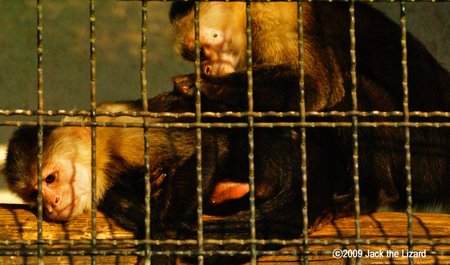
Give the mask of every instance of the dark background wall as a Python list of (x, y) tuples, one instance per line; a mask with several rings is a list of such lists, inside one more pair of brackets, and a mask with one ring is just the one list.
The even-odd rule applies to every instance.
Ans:
[[(89, 0), (44, 0), (44, 108), (48, 110), (67, 109), (90, 109), (89, 34)], [(96, 1), (97, 101), (101, 102), (110, 100), (135, 99), (140, 98), (140, 85), (141, 5), (140, 1)], [(37, 109), (37, 66), (36, 43), (36, 0), (0, 0), (0, 110)], [(170, 3), (148, 2), (148, 36), (147, 73), (149, 97), (171, 89), (171, 76), (191, 72), (195, 69), (191, 64), (183, 61), (174, 53), (172, 45), (172, 30), (168, 17)], [(431, 52), (446, 68), (450, 70), (450, 3), (407, 3), (407, 28), (420, 38)], [(373, 5), (382, 10), (395, 21), (399, 21), (399, 3), (378, 3)], [(14, 128), (10, 127), (0, 127), (0, 159), (3, 160), (1, 153)], [(36, 117), (0, 116), (0, 121), (35, 119)]]

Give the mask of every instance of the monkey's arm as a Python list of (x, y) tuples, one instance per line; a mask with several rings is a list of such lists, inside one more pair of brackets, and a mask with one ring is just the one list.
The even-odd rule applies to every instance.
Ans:
[[(109, 215), (113, 217), (121, 226), (140, 235), (139, 230), (144, 225), (145, 207), (145, 171), (143, 167), (132, 169), (120, 175), (114, 185), (107, 191), (106, 195), (100, 203), (99, 207)], [(151, 187), (151, 194), (150, 198), (152, 206), (156, 202), (161, 192), (163, 183), (165, 179), (166, 175), (161, 169), (157, 169), (150, 173)]]
[[(254, 107), (255, 111), (298, 111), (300, 108), (300, 98), (299, 69), (291, 65), (268, 65), (255, 67), (253, 71), (253, 91)], [(248, 76), (246, 72), (238, 72), (223, 76), (201, 75), (201, 94), (211, 100), (226, 104), (231, 107), (237, 107), (232, 110), (244, 110), (248, 108)], [(319, 82), (313, 76), (305, 75), (305, 101), (307, 110), (319, 110), (330, 107), (342, 100), (344, 94), (337, 91), (331, 91), (328, 87), (318, 86)], [(174, 77), (174, 90), (186, 95), (191, 96), (195, 94), (195, 74)]]

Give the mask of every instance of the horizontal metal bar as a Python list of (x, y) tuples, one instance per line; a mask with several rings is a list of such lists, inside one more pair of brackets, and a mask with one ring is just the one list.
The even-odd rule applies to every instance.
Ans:
[[(148, 128), (167, 128), (186, 129), (201, 128), (205, 129), (222, 128), (247, 128), (249, 123), (239, 122), (229, 123), (214, 122), (210, 123), (206, 122), (197, 123), (181, 122), (169, 122), (165, 123), (161, 122), (154, 122), (147, 125)], [(253, 126), (256, 128), (308, 128), (324, 127), (328, 128), (343, 127), (352, 127), (352, 122), (260, 122), (256, 121)], [(370, 127), (374, 128), (381, 127), (389, 127), (432, 128), (446, 128), (450, 127), (450, 122), (359, 122), (358, 127)], [(104, 127), (127, 128), (144, 128), (144, 123), (131, 123), (109, 122), (64, 122), (46, 121), (43, 122), (44, 126), (79, 127)], [(4, 122), (0, 122), (0, 126), (14, 126), (18, 127), (23, 126), (36, 126), (38, 122), (32, 121), (6, 121)]]
[[(244, 117), (254, 117), (258, 118), (263, 117), (301, 117), (301, 113), (296, 111), (278, 112), (273, 111), (261, 112), (238, 112), (228, 111), (226, 112), (203, 112), (201, 116), (205, 118)], [(362, 111), (349, 111), (345, 112), (341, 111), (331, 111), (327, 112), (311, 111), (305, 113), (307, 117), (351, 117), (355, 116), (362, 117), (402, 117), (405, 115), (400, 111), (393, 111), (389, 112), (375, 111), (366, 112)], [(52, 117), (57, 116), (84, 117), (91, 116), (91, 112), (87, 110), (74, 111), (58, 110), (39, 111), (33, 110), (24, 110), (20, 109), (12, 110), (0, 110), (0, 116), (35, 116), (40, 115)], [(164, 112), (134, 111), (114, 112), (108, 112), (100, 111), (96, 113), (97, 117), (105, 116), (110, 117), (117, 117), (121, 116), (138, 117), (165, 118), (176, 118), (195, 117), (195, 112), (184, 112), (180, 113)], [(435, 117), (450, 118), (450, 112), (436, 111), (431, 112), (413, 111), (409, 113), (409, 117), (415, 117), (428, 118)]]
[[(143, 240), (121, 239), (111, 240), (97, 239), (97, 246), (128, 246), (132, 247), (142, 245), (155, 245), (192, 246), (197, 245), (197, 240)], [(303, 239), (294, 239), (290, 240), (274, 239), (261, 240), (257, 239), (230, 239), (224, 240), (210, 239), (204, 238), (204, 244), (215, 245), (249, 245), (254, 244), (263, 246), (267, 245), (288, 246), (300, 246), (304, 244)], [(346, 246), (358, 244), (363, 245), (384, 245), (388, 246), (401, 245), (407, 245), (409, 240), (392, 240), (378, 239), (374, 240), (362, 239), (338, 239), (326, 240), (310, 239), (307, 245), (339, 245)], [(4, 240), (0, 241), (0, 246), (10, 246), (19, 245), (32, 246), (38, 243), (44, 245), (53, 246), (57, 245), (70, 246), (87, 246), (91, 244), (91, 240), (84, 239), (82, 240)], [(450, 240), (438, 240), (416, 239), (414, 241), (414, 245), (441, 246), (450, 245)]]

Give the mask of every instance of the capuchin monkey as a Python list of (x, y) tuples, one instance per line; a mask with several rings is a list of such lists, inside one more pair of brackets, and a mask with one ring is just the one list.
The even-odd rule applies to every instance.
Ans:
[[(204, 73), (214, 75), (222, 75), (237, 71), (243, 71), (247, 65), (246, 2), (201, 2), (199, 8), (199, 37), (201, 53), (201, 65)], [(297, 3), (279, 2), (275, 3), (251, 3), (252, 27), (252, 58), (255, 65), (267, 64), (274, 65), (286, 63), (298, 64), (298, 36)], [(194, 61), (195, 55), (194, 2), (173, 2), (170, 12), (170, 19), (174, 27), (175, 35), (175, 50), (186, 59)], [(306, 50), (306, 57), (322, 64), (324, 58), (314, 56), (314, 49), (321, 48), (313, 43)], [(308, 31), (314, 26), (315, 21), (307, 19), (305, 27)], [(305, 15), (309, 18), (312, 10), (311, 5), (305, 4)]]
[[(197, 169), (196, 147), (197, 141), (195, 129), (149, 128), (149, 154), (151, 167), (152, 192), (151, 231), (152, 239), (195, 239), (197, 227)], [(203, 129), (202, 139), (204, 214), (216, 214), (223, 217), (204, 223), (204, 238), (245, 238), (249, 237), (248, 174), (248, 144), (247, 129)], [(298, 176), (301, 155), (297, 145), (299, 141), (296, 130), (279, 128), (255, 130), (255, 138), (257, 149), (254, 160), (258, 163), (256, 185), (257, 220), (258, 238), (290, 238), (298, 236), (302, 230), (301, 219), (301, 182)], [(125, 227), (135, 232), (138, 238), (144, 238), (145, 226), (144, 137), (142, 128), (107, 127), (97, 127), (96, 153), (97, 197), (99, 207)], [(45, 215), (50, 220), (68, 221), (90, 207), (91, 191), (91, 128), (72, 127), (45, 127), (43, 139), (42, 192)], [(37, 189), (37, 127), (24, 127), (18, 129), (10, 140), (5, 168), (2, 172), (10, 189), (30, 205), (36, 205)], [(149, 112), (195, 112), (195, 99), (187, 94), (174, 91), (149, 99)], [(332, 192), (332, 185), (325, 187), (320, 186), (331, 176), (331, 171), (307, 182), (312, 190), (322, 189), (327, 195), (311, 193), (310, 204), (317, 204), (316, 210), (309, 211), (314, 220), (319, 211), (327, 208)], [(142, 110), (140, 101), (99, 104), (97, 112), (108, 111), (113, 112)], [(242, 106), (235, 104), (229, 106), (205, 99), (201, 106), (210, 111), (243, 110)], [(143, 122), (139, 118), (99, 116), (95, 119), (99, 122)], [(157, 118), (149, 122), (194, 122), (194, 118)], [(230, 258), (220, 257), (207, 258), (206, 263), (229, 262)], [(166, 264), (173, 261), (173, 257), (169, 260), (156, 256), (152, 260), (158, 264)], [(90, 121), (89, 117), (68, 119), (72, 121)], [(230, 260), (240, 262), (243, 258), (238, 255)], [(212, 245), (205, 245), (205, 249), (215, 249)], [(161, 250), (167, 250), (168, 246), (161, 246)], [(214, 119), (204, 121), (214, 123)], [(318, 169), (326, 170), (320, 167), (311, 166)]]
[[(197, 180), (196, 129), (149, 128), (149, 151), (152, 184), (151, 209), (151, 239), (195, 239), (197, 235)], [(248, 128), (210, 128), (202, 130), (202, 185), (204, 213), (218, 215), (212, 220), (205, 220), (203, 226), (204, 238), (217, 239), (250, 238), (250, 226), (249, 193)], [(254, 133), (255, 145), (255, 179), (256, 229), (258, 238), (296, 238), (302, 233), (302, 226), (301, 158), (299, 128), (257, 128)], [(145, 234), (145, 194), (144, 137), (142, 128), (108, 127), (97, 127), (96, 150), (97, 199), (100, 208), (126, 228), (135, 232), (137, 238), (142, 239)], [(90, 207), (91, 178), (91, 128), (71, 127), (45, 127), (42, 173), (43, 182), (42, 195), (46, 218), (52, 220), (67, 221)], [(343, 169), (341, 155), (337, 153), (331, 138), (326, 135), (332, 131), (311, 129), (313, 133), (308, 138), (308, 189), (309, 219), (312, 224), (324, 212), (330, 212), (335, 186), (342, 180), (333, 176)], [(37, 127), (24, 127), (18, 129), (10, 140), (5, 168), (2, 172), (10, 189), (28, 203), (35, 206), (37, 193)], [(149, 112), (195, 112), (195, 97), (177, 88), (173, 92), (161, 94), (149, 100)], [(222, 104), (204, 97), (202, 103), (203, 110), (216, 112), (233, 111), (244, 111), (247, 107), (239, 102)], [(140, 101), (99, 104), (97, 111), (137, 111), (142, 110)], [(226, 256), (205, 257), (206, 264), (225, 264), (245, 262), (249, 257), (237, 254), (232, 257)], [(117, 117), (97, 116), (97, 122), (124, 122), (143, 123), (139, 118), (121, 116)], [(292, 93), (292, 101), (298, 99), (297, 91), (291, 81), (280, 85), (286, 96)], [(194, 118), (149, 118), (151, 122), (195, 122)], [(242, 122), (247, 118), (205, 118), (203, 122)], [(175, 263), (175, 258), (155, 255), (151, 260), (157, 264)], [(152, 250), (182, 250), (188, 246), (163, 246), (152, 246)], [(248, 246), (219, 246), (223, 250), (246, 250)], [(218, 246), (205, 244), (205, 250), (216, 250)], [(89, 117), (70, 120), (90, 121)], [(276, 104), (268, 103), (270, 107), (276, 109)], [(324, 157), (331, 159), (322, 165)], [(256, 110), (264, 110), (262, 106), (256, 106)], [(185, 77), (188, 87), (189, 77)]]
[[(320, 2), (308, 3), (304, 2), (303, 7), (303, 53), (307, 110), (330, 110), (346, 96), (350, 85), (350, 16), (348, 3), (324, 3)], [(401, 28), (383, 14), (364, 3), (355, 3), (356, 51), (356, 72), (364, 79), (400, 96), (402, 92), (402, 65)], [(246, 11), (244, 2), (212, 2), (200, 2), (199, 11), (199, 41), (201, 52), (201, 67), (203, 73), (211, 75), (223, 75), (236, 72), (246, 75), (247, 60)], [(293, 69), (292, 73), (299, 72), (299, 33), (297, 15), (298, 11), (296, 2), (251, 2), (251, 15), (252, 65), (261, 68), (266, 66), (283, 65), (282, 69)], [(448, 81), (448, 74), (417, 39), (408, 33), (407, 39), (408, 57), (408, 83), (410, 90), (422, 92), (410, 97), (412, 107), (416, 101), (429, 101), (431, 109), (438, 110), (438, 105), (430, 104), (437, 100), (443, 104), (450, 94)], [(170, 11), (170, 20), (174, 26), (176, 51), (187, 60), (194, 61), (195, 55), (194, 2), (174, 2)], [(403, 110), (401, 102), (396, 102), (396, 110)], [(276, 75), (270, 78), (276, 84)]]
[[(87, 127), (44, 127), (44, 133), (42, 167), (42, 187), (43, 203), (46, 215), (50, 220), (67, 221), (85, 211), (90, 210), (92, 198), (91, 185), (92, 180), (91, 163), (91, 129)], [(97, 149), (96, 170), (96, 196), (97, 202), (101, 201), (106, 193), (121, 174), (142, 167), (144, 163), (143, 129), (129, 128), (99, 127), (97, 131), (96, 144)], [(27, 203), (36, 207), (37, 194), (37, 165), (38, 159), (37, 134), (39, 128), (26, 126), (14, 132), (9, 144), (6, 165), (3, 171), (9, 188)], [(131, 110), (133, 106), (128, 103), (105, 103), (98, 106), (99, 111), (117, 112)], [(157, 196), (157, 188), (166, 175), (159, 168), (155, 168), (151, 175), (155, 192), (152, 196)], [(104, 117), (95, 119), (99, 122), (142, 122), (142, 119), (127, 117)], [(90, 117), (80, 118), (66, 117), (63, 121), (70, 122), (90, 121)], [(155, 157), (162, 157), (159, 152)]]
[[(257, 239), (296, 239), (303, 232), (302, 155), (301, 127), (254, 127), (256, 234)], [(162, 128), (149, 128), (149, 147), (152, 186), (151, 239), (195, 239), (197, 235), (197, 178), (196, 129)], [(250, 239), (249, 185), (248, 128), (213, 128), (202, 129), (202, 165), (204, 213), (221, 216), (203, 223), (203, 236), (208, 239)], [(352, 111), (350, 60), (349, 12), (347, 3), (304, 3), (305, 37), (305, 89), (306, 111)], [(144, 238), (145, 225), (144, 188), (144, 141), (142, 128), (97, 128), (97, 191), (100, 207), (127, 228), (133, 230), (138, 238)], [(317, 127), (306, 127), (306, 143), (308, 228), (317, 229), (333, 218), (354, 213), (353, 153), (353, 132), (351, 127)], [(356, 35), (358, 111), (403, 111), (403, 101), (400, 28), (380, 13), (365, 5), (356, 4)], [(81, 127), (46, 127), (44, 133), (43, 178), (44, 207), (50, 219), (67, 220), (89, 207), (90, 185), (90, 138), (90, 129)], [(403, 211), (407, 205), (406, 182), (405, 127), (387, 126), (365, 127), (361, 124), (358, 128), (359, 177), (361, 211), (365, 214), (385, 205)], [(419, 209), (434, 204), (442, 205), (450, 213), (449, 177), (450, 143), (448, 128), (410, 127), (412, 190), (414, 206)], [(450, 111), (450, 76), (417, 40), (408, 34), (409, 111)], [(297, 64), (288, 60), (272, 63), (268, 61), (260, 63), (255, 59), (253, 74), (254, 111), (298, 111), (300, 104), (299, 71)], [(205, 73), (201, 77), (202, 111), (222, 112), (229, 111), (248, 111), (247, 92), (248, 78), (240, 63), (224, 70), (215, 64), (203, 68)], [(4, 174), (10, 189), (28, 202), (35, 201), (36, 192), (37, 128), (20, 128), (10, 141)], [(194, 86), (196, 75), (174, 77), (174, 91), (149, 99), (149, 112), (195, 112)], [(101, 104), (96, 111), (141, 111), (140, 101)], [(233, 264), (247, 262), (247, 254), (232, 256), (205, 256), (205, 264)], [(388, 117), (370, 115), (358, 118), (358, 122), (402, 122), (403, 116)], [(352, 122), (352, 117), (330, 116), (321, 117), (307, 116), (307, 122)], [(249, 250), (247, 245), (220, 245), (204, 244), (204, 250)], [(292, 122), (300, 119), (292, 117), (255, 117), (255, 122)], [(143, 122), (138, 118), (122, 117), (96, 117), (99, 122)], [(192, 9), (180, 8), (175, 12), (178, 1), (172, 8), (172, 21), (179, 23)], [(201, 122), (246, 122), (246, 117), (204, 118)], [(161, 117), (150, 122), (195, 122), (194, 117), (173, 118)], [(410, 116), (411, 122), (441, 122), (446, 118)], [(157, 265), (175, 262), (172, 255), (168, 260), (155, 255), (151, 258)], [(163, 246), (157, 247), (162, 250), (183, 250), (186, 246)], [(256, 249), (276, 249), (280, 246), (265, 245)], [(253, 34), (257, 33), (258, 27), (254, 27)]]
[[(348, 3), (303, 3), (303, 46), (305, 103), (306, 111), (349, 111), (353, 110), (350, 47), (350, 16)], [(255, 111), (299, 111), (300, 81), (298, 38), (297, 3), (276, 3), (251, 3), (252, 25), (253, 95)], [(200, 89), (203, 96), (221, 104), (246, 106), (248, 98), (247, 56), (245, 3), (201, 2), (199, 12), (199, 36), (202, 73)], [(401, 28), (380, 12), (363, 3), (355, 3), (356, 67), (357, 111), (403, 112), (403, 77), (401, 35)], [(387, 206), (393, 210), (405, 210), (407, 205), (406, 182), (406, 133), (403, 127), (381, 126), (373, 128), (367, 127), (358, 127), (358, 161), (361, 213), (375, 212), (380, 206)], [(333, 218), (353, 214), (355, 209), (353, 176), (354, 172), (352, 128), (337, 127), (332, 129), (307, 129), (307, 146), (308, 182), (323, 174), (332, 174), (317, 190), (324, 191), (330, 182), (334, 185), (331, 201), (323, 213), (311, 213), (309, 223), (319, 227)], [(445, 128), (412, 128), (410, 130), (412, 189), (414, 207), (417, 212), (438, 206), (444, 212), (450, 213), (450, 197), (445, 194), (450, 187), (449, 175), (450, 147), (449, 130)], [(408, 111), (450, 111), (450, 75), (414, 36), (407, 33), (407, 51)], [(194, 60), (194, 42), (193, 3), (176, 2), (172, 4), (170, 15), (176, 34), (176, 50), (187, 60)], [(195, 75), (175, 77), (175, 83), (181, 93), (192, 96), (194, 91)], [(404, 122), (404, 117), (369, 116), (358, 118), (358, 122)], [(352, 118), (333, 116), (322, 118), (307, 115), (308, 122), (352, 122)], [(321, 159), (326, 165), (333, 165), (336, 171), (316, 173), (311, 169), (314, 159)], [(409, 122), (443, 122), (446, 118), (410, 116)], [(328, 141), (330, 152), (321, 149), (321, 144), (324, 139)], [(315, 195), (308, 194), (308, 199)]]
[[(300, 128), (282, 127), (255, 127), (254, 132), (255, 194), (256, 238), (261, 239), (296, 239), (303, 232), (302, 161)], [(191, 128), (149, 128), (149, 150), (152, 186), (151, 209), (151, 239), (195, 239), (197, 235), (197, 179), (196, 130)], [(249, 145), (247, 128), (214, 128), (202, 129), (202, 149), (203, 205), (205, 214), (217, 214), (217, 218), (205, 220), (203, 224), (204, 239), (235, 239), (250, 238), (250, 212), (248, 203)], [(137, 238), (144, 239), (145, 195), (143, 153), (143, 129), (118, 127), (109, 128), (97, 127), (97, 190), (100, 208), (126, 228), (135, 232)], [(346, 127), (308, 127), (306, 131), (308, 222), (310, 228), (317, 229), (333, 218), (353, 214), (354, 208), (352, 128)], [(43, 194), (46, 214), (50, 219), (65, 220), (72, 218), (90, 202), (81, 198), (90, 192), (90, 129), (82, 127), (45, 127), (44, 134), (43, 174)], [(405, 131), (403, 127), (380, 127), (373, 128), (360, 127), (358, 136), (359, 154), (360, 196), (362, 213), (367, 213), (385, 205), (401, 211), (406, 207)], [(450, 149), (449, 128), (411, 128), (411, 163), (413, 199), (414, 207), (421, 208), (441, 203), (449, 213), (450, 183), (448, 177)], [(24, 127), (15, 132), (9, 144), (6, 165), (3, 173), (11, 190), (30, 203), (35, 203), (36, 191), (37, 131), (36, 127)], [(298, 109), (300, 97), (296, 76), (291, 66), (274, 66), (254, 69), (254, 111), (294, 111)], [(203, 75), (201, 80), (203, 112), (247, 111), (245, 78), (239, 72), (223, 76)], [(196, 75), (176, 76), (174, 91), (149, 99), (149, 112), (195, 112), (194, 84)], [(401, 96), (386, 90), (378, 85), (359, 77), (360, 94), (364, 95), (358, 102), (363, 107), (389, 111), (395, 107), (394, 102), (401, 102)], [(247, 254), (205, 256), (205, 264), (236, 264), (248, 261)], [(98, 111), (141, 111), (141, 101), (130, 102), (105, 103), (98, 106)], [(231, 245), (219, 246), (205, 243), (204, 250), (248, 250), (248, 245)], [(100, 117), (96, 119), (101, 122), (143, 122), (139, 118), (125, 117)], [(152, 255), (152, 262), (156, 264), (174, 264), (177, 256)], [(204, 117), (203, 122), (246, 122), (246, 117), (210, 118)], [(255, 122), (266, 121), (292, 122), (299, 119), (294, 117), (255, 117)], [(172, 118), (152, 118), (149, 122), (194, 122), (194, 117)], [(195, 250), (195, 246), (162, 246), (152, 246), (152, 250)], [(310, 118), (315, 121), (350, 121), (351, 117)], [(371, 117), (364, 119), (360, 121), (401, 121), (402, 117), (393, 118)], [(346, 108), (352, 101), (346, 96), (334, 109)], [(437, 102), (435, 107), (448, 112), (449, 105)], [(265, 245), (257, 249), (277, 249), (281, 246)], [(58, 209), (59, 215), (53, 213), (64, 200), (69, 201)], [(414, 108), (426, 108), (427, 101), (423, 101), (425, 105), (415, 105)], [(190, 258), (184, 258), (183, 262), (195, 262)], [(274, 85), (273, 76), (277, 77), (278, 83)], [(443, 92), (434, 86), (435, 93)]]
[[(350, 49), (351, 45), (349, 3), (317, 3), (303, 3), (303, 46), (305, 103), (306, 111), (353, 111)], [(296, 3), (278, 2), (266, 3), (251, 3), (251, 21), (253, 93), (255, 107), (263, 111), (273, 111), (300, 110), (299, 100), (300, 90), (298, 7)], [(200, 60), (203, 73), (200, 88), (202, 94), (209, 99), (223, 104), (238, 103), (242, 106), (247, 104), (248, 96), (247, 55), (246, 16), (245, 3), (201, 2), (199, 8), (199, 41), (201, 52)], [(355, 3), (356, 67), (357, 111), (403, 112), (403, 81), (404, 71), (402, 64), (401, 28), (382, 13), (363, 3)], [(406, 139), (404, 128), (385, 127), (375, 128), (359, 127), (358, 146), (362, 212), (375, 211), (381, 205), (388, 205), (395, 210), (403, 210), (406, 205), (405, 147)], [(449, 198), (443, 194), (450, 185), (444, 176), (448, 175), (449, 150), (449, 130), (433, 128), (410, 128), (411, 136), (412, 168), (414, 199), (418, 210), (423, 208), (422, 203), (428, 201), (442, 206), (445, 212), (450, 212)], [(450, 111), (450, 75), (414, 36), (407, 33), (407, 61), (408, 111)], [(333, 202), (335, 214), (352, 212), (354, 188), (351, 177), (354, 166), (352, 158), (353, 150), (352, 129), (337, 127), (329, 135), (332, 142), (337, 143), (336, 151), (347, 158), (337, 168), (344, 166), (338, 178), (347, 178), (343, 186), (338, 185)], [(178, 53), (187, 60), (193, 60), (195, 51), (194, 2), (173, 2), (169, 17), (175, 29), (175, 47)], [(192, 95), (195, 76), (174, 77), (175, 83), (181, 93)], [(359, 116), (359, 122), (404, 121), (404, 117)], [(351, 117), (335, 117), (322, 118), (307, 116), (307, 121), (353, 122)], [(410, 116), (409, 122), (442, 122), (446, 119), (435, 117), (427, 118)], [(425, 194), (424, 185), (435, 193), (432, 200)], [(442, 190), (433, 184), (435, 179), (446, 187)], [(296, 88), (297, 92), (284, 93), (285, 87)], [(327, 161), (333, 160), (329, 156), (325, 156)]]

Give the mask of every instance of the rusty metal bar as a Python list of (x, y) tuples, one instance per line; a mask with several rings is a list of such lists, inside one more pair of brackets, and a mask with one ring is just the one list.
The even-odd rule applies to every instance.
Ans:
[[(401, 34), (402, 58), (403, 80), (402, 82), (403, 86), (403, 102), (404, 122), (409, 122), (409, 100), (408, 77), (407, 54), (407, 41), (406, 18), (406, 5), (403, 1), (400, 4), (400, 14)], [(412, 186), (411, 163), (410, 133), (410, 128), (405, 126), (405, 167), (406, 179), (407, 211), (406, 209), (408, 220), (408, 250), (412, 252), (413, 246), (412, 223)], [(408, 257), (408, 261), (410, 265), (414, 264), (414, 261), (412, 257)]]
[[(302, 231), (303, 237), (303, 251), (307, 252), (309, 243), (308, 232), (308, 228), (309, 224), (308, 219), (308, 210), (307, 187), (307, 164), (306, 141), (306, 127), (300, 127), (301, 143), (301, 163), (302, 185), (302, 191), (303, 205), (302, 209), (303, 227)], [(298, 61), (299, 68), (299, 72), (300, 106), (300, 122), (305, 123), (306, 121), (305, 87), (304, 64), (304, 43), (303, 20), (303, 6), (302, 1), (298, 0), (298, 10), (297, 14), (298, 18), (298, 40), (299, 62)], [(303, 260), (304, 264), (307, 265), (309, 264), (309, 255), (304, 255)]]
[[(250, 116), (248, 118), (248, 130), (249, 152), (248, 156), (249, 164), (249, 192), (250, 214), (250, 239), (255, 240), (256, 238), (256, 218), (255, 195), (255, 172), (254, 149), (254, 118)], [(252, 31), (251, 2), (250, 0), (246, 0), (246, 20), (247, 24), (246, 27), (247, 45), (246, 49), (247, 59), (247, 66), (248, 88), (248, 109), (249, 113), (253, 113), (254, 106), (253, 93), (253, 76), (252, 53)], [(250, 257), (251, 258), (250, 265), (257, 265), (257, 257), (256, 244), (251, 244)]]
[[(144, 127), (144, 145), (145, 183), (145, 240), (151, 240), (151, 204), (150, 200), (151, 196), (151, 183), (150, 174), (151, 170), (149, 152), (150, 143), (149, 142), (149, 120), (147, 117), (143, 117)], [(141, 66), (140, 71), (141, 87), (142, 109), (144, 112), (148, 111), (148, 101), (146, 69), (147, 65), (147, 41), (148, 5), (147, 0), (143, 0), (141, 8), (141, 55), (140, 60)], [(150, 244), (145, 244), (145, 265), (150, 265), (151, 261), (152, 253)]]
[[(358, 138), (358, 117), (353, 115), (352, 120), (353, 148), (353, 169), (354, 191), (355, 213), (355, 218), (356, 240), (361, 239), (360, 216), (360, 197), (359, 174), (359, 161)], [(355, 24), (355, 13), (354, 0), (351, 0), (349, 9), (350, 15), (350, 46), (351, 68), (351, 74), (352, 88), (351, 92), (352, 102), (353, 105), (352, 110), (356, 112), (358, 110), (357, 89), (356, 59), (356, 47)], [(356, 260), (356, 264), (361, 264), (361, 258), (357, 256)], [(360, 245), (356, 243), (356, 249), (359, 250), (360, 249)]]
[[(202, 129), (197, 127), (196, 132), (196, 136), (197, 172), (197, 201), (198, 205), (197, 210), (197, 223), (198, 225), (197, 236), (198, 244), (197, 242), (198, 251), (202, 252), (204, 248), (203, 229), (203, 193), (202, 186), (203, 188), (202, 171)], [(199, 42), (200, 34), (199, 20), (200, 6), (200, 2), (196, 0), (194, 10), (195, 36), (195, 71), (196, 75), (195, 90), (195, 99), (196, 111), (195, 115), (197, 123), (201, 123), (201, 87), (200, 83), (201, 78), (200, 53), (200, 40)], [(198, 259), (198, 265), (204, 265), (204, 256), (199, 254)]]
[[(43, 151), (43, 136), (44, 120), (42, 115), (37, 115), (38, 133), (38, 161), (37, 174), (38, 194), (37, 201), (38, 223), (38, 243), (37, 241), (38, 249), (37, 253), (38, 259), (38, 264), (43, 265), (44, 263), (43, 259), (44, 255), (43, 244), (42, 245), (43, 235), (42, 227), (43, 215), (42, 181)], [(38, 81), (37, 86), (38, 106), (37, 110), (44, 111), (44, 101), (43, 92), (44, 88), (43, 65), (43, 0), (38, 0), (37, 3), (37, 71)]]
[[(95, 4), (95, 0), (90, 0), (89, 6), (90, 14), (89, 21), (90, 19), (90, 80), (91, 102), (91, 119), (95, 124), (96, 118), (96, 53), (96, 49), (95, 45), (96, 39), (96, 25)], [(97, 183), (96, 182), (96, 164), (97, 160), (96, 151), (96, 127), (92, 125), (91, 130), (91, 171), (92, 179), (91, 177), (92, 185), (92, 200), (91, 213), (92, 217), (91, 242), (92, 251), (97, 251), (97, 245), (96, 238), (97, 234), (96, 227), (97, 223), (96, 216), (97, 211), (96, 198), (97, 197), (96, 190)], [(91, 264), (94, 265), (96, 264), (96, 257), (94, 254), (91, 258)]]

